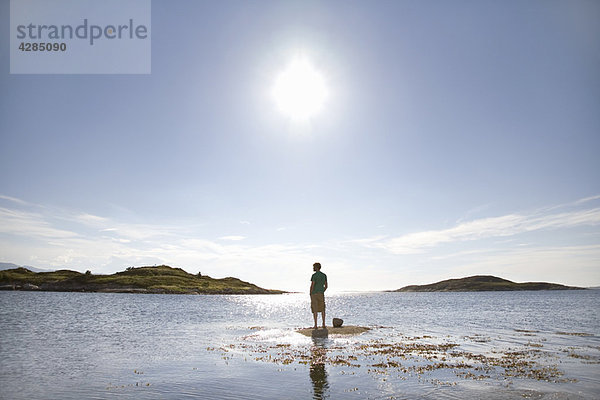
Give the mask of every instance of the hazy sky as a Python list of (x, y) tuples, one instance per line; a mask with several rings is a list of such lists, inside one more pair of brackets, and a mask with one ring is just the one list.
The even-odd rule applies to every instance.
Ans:
[[(152, 1), (152, 75), (9, 75), (9, 35), (0, 39), (0, 261), (109, 274), (131, 266), (166, 264), (217, 277), (235, 276), (267, 288), (307, 291), (313, 262), (321, 261), (332, 290), (380, 290), (476, 274), (491, 274), (517, 281), (539, 280), (587, 286), (600, 284), (600, 1), (294, 1), (164, 1)], [(275, 79), (299, 51), (306, 56), (324, 79), (329, 94), (320, 112), (300, 124), (280, 112), (271, 94)], [(0, 0), (0, 32), (9, 32), (9, 0)]]

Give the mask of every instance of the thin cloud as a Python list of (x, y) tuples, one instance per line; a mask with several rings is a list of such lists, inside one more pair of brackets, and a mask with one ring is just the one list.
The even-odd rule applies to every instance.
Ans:
[(235, 235), (232, 235), (228, 236), (223, 236), (219, 238), (220, 240), (233, 241), (240, 241), (246, 239), (246, 237), (244, 236)]
[(592, 196), (581, 199), (573, 203), (574, 205), (578, 205), (586, 203), (592, 201), (600, 199), (600, 195), (594, 195), (596, 196)]
[(27, 205), (30, 204), (20, 199), (16, 198), (10, 196), (0, 195), (0, 199), (5, 200), (22, 205)]
[(46, 221), (43, 215), (36, 213), (5, 208), (0, 208), (0, 232), (3, 233), (28, 237), (30, 238), (47, 239), (51, 238), (58, 239), (72, 238), (78, 235), (73, 232), (53, 227), (50, 223)]
[(416, 254), (421, 253), (428, 249), (445, 243), (471, 241), (496, 237), (508, 237), (523, 233), (542, 230), (570, 228), (581, 226), (595, 226), (600, 224), (600, 208), (541, 215), (535, 213), (530, 215), (510, 214), (505, 216), (485, 218), (460, 223), (452, 228), (411, 233), (397, 237), (378, 240), (374, 237), (355, 241), (369, 247), (384, 249), (394, 254)]
[(109, 221), (107, 218), (101, 217), (94, 215), (86, 213), (85, 213), (80, 214), (75, 216), (75, 220), (76, 220), (82, 223), (93, 226), (101, 226), (106, 225)]

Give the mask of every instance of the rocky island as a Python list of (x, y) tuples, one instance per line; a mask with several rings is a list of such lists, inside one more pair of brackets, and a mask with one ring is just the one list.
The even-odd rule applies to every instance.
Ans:
[(548, 290), (583, 290), (583, 288), (566, 286), (560, 284), (541, 282), (535, 282), (517, 283), (504, 279), (492, 276), (481, 275), (479, 276), (474, 276), (458, 279), (451, 279), (425, 285), (411, 285), (392, 291), (395, 292), (464, 292), (487, 291), (503, 291)]
[(61, 270), (50, 272), (33, 272), (25, 268), (18, 268), (0, 271), (0, 289), (7, 290), (31, 290), (73, 292), (104, 292), (139, 293), (196, 294), (281, 294), (285, 291), (265, 289), (239, 279), (231, 277), (216, 279), (201, 274), (193, 275), (179, 268), (174, 268), (164, 265), (160, 266), (147, 266), (135, 268), (128, 268), (124, 271), (109, 275), (95, 275), (90, 272), (83, 273), (69, 270)]

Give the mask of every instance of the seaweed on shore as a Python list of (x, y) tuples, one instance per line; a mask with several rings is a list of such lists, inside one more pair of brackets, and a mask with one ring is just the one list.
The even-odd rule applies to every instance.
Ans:
[[(426, 335), (419, 337), (405, 337), (350, 342), (339, 345), (332, 342), (325, 347), (312, 344), (302, 345), (283, 343), (267, 343), (259, 341), (246, 340), (242, 343), (207, 349), (222, 352), (225, 357), (238, 353), (244, 354), (245, 359), (282, 365), (298, 364), (302, 365), (328, 365), (342, 369), (343, 374), (352, 373), (345, 370), (364, 368), (368, 374), (389, 376), (391, 374), (401, 379), (413, 377), (451, 385), (457, 382), (440, 381), (438, 375), (431, 375), (436, 371), (453, 373), (458, 379), (469, 380), (494, 380), (505, 382), (515, 379), (523, 379), (559, 383), (577, 381), (565, 377), (553, 358), (540, 350), (535, 344), (529, 343), (518, 349), (495, 349), (489, 354), (481, 354), (463, 349), (459, 343)], [(572, 353), (574, 358), (586, 359)]]

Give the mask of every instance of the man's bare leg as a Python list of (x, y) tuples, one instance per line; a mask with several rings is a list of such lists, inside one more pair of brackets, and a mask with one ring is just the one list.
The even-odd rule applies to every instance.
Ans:
[(318, 329), (317, 322), (317, 313), (315, 312), (313, 313), (314, 321), (314, 325), (313, 329)]
[[(325, 310), (324, 312), (323, 310), (322, 315), (323, 328), (326, 328), (326, 319)], [(315, 319), (315, 323), (316, 325), (316, 321)]]

